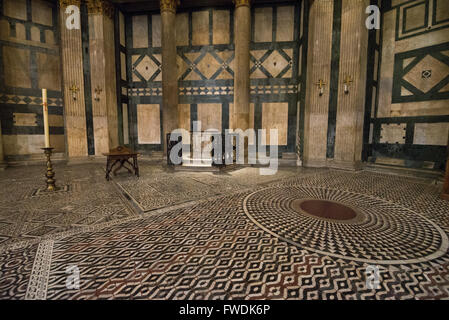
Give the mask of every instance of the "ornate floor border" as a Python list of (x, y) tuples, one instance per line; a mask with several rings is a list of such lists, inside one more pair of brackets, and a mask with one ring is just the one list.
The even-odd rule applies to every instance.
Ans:
[(50, 272), (51, 263), (53, 250), (54, 240), (45, 240), (39, 244), (37, 250), (33, 266), (25, 297), (25, 300), (44, 300), (46, 299), (48, 283)]

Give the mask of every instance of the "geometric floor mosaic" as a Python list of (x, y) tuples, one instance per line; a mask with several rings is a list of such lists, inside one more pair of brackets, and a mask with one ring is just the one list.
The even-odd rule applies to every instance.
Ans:
[[(326, 188), (299, 185), (295, 186), (267, 188), (250, 194), (244, 200), (243, 206), (246, 214), (254, 223), (267, 232), (283, 240), (302, 248), (339, 258), (376, 264), (400, 264), (427, 261), (445, 255), (448, 249), (448, 238), (444, 231), (433, 222), (420, 214), (403, 207), (374, 197), (356, 193)], [(299, 212), (293, 208), (295, 201), (311, 199), (327, 200), (343, 204), (353, 209), (358, 215), (357, 219), (345, 220), (339, 220), (321, 219), (303, 212)]]
[[(353, 172), (288, 168), (281, 168), (275, 176), (260, 176), (256, 168), (246, 168), (223, 174), (175, 172), (141, 162), (141, 178), (120, 174), (109, 182), (105, 182), (103, 165), (95, 164), (72, 166), (56, 165), (57, 183), (70, 186), (66, 192), (31, 196), (43, 183), (41, 168), (30, 167), (8, 169), (0, 174), (0, 239), (0, 299), (343, 299), (449, 299), (449, 257), (447, 237), (449, 232), (449, 202), (439, 199), (440, 185), (431, 180), (391, 175), (365, 171)], [(357, 217), (347, 220), (334, 220), (310, 215), (297, 209), (297, 202), (310, 199), (333, 201), (354, 209)], [(367, 287), (367, 267), (373, 265), (379, 268), (379, 287)], [(67, 282), (75, 267), (80, 287), (67, 287)]]

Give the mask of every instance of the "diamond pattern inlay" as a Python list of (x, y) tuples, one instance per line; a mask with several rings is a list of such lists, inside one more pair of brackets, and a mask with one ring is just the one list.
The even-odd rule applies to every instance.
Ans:
[[(414, 86), (418, 89), (425, 93), (429, 92), (429, 91), (449, 75), (449, 66), (442, 62), (429, 55), (427, 55), (415, 66), (404, 76), (404, 81), (405, 80)], [(427, 70), (431, 70), (431, 77), (425, 78), (423, 76), (423, 71)]]
[(197, 68), (207, 79), (209, 79), (217, 72), (220, 67), (221, 69), (221, 65), (210, 53), (206, 53), (206, 54), (200, 62), (198, 63)]
[(147, 82), (154, 74), (154, 73), (160, 70), (159, 66), (148, 56), (145, 56), (138, 64), (135, 69)]

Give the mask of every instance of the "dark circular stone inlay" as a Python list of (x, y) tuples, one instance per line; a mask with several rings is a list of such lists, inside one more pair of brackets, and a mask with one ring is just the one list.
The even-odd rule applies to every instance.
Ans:
[(323, 200), (306, 200), (299, 203), (300, 209), (310, 215), (316, 216), (321, 218), (337, 220), (349, 220), (355, 218), (357, 214), (354, 210), (344, 205), (335, 202)]

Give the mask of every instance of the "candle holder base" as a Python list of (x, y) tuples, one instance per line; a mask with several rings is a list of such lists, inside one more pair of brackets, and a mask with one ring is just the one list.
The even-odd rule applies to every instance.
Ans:
[(52, 150), (55, 148), (49, 147), (47, 148), (42, 148), (46, 157), (46, 162), (47, 168), (45, 176), (46, 178), (46, 182), (47, 186), (46, 191), (51, 192), (57, 191), (58, 189), (55, 184), (56, 180), (54, 178), (55, 174), (53, 171), (51, 160)]

